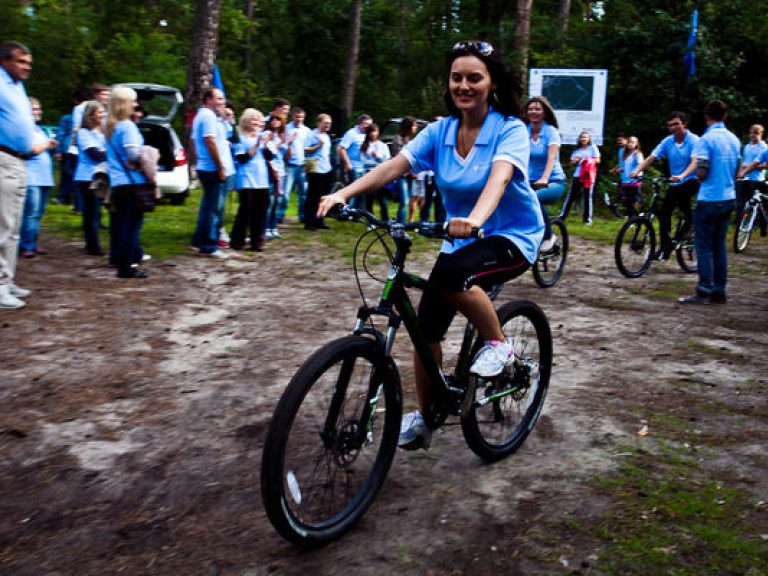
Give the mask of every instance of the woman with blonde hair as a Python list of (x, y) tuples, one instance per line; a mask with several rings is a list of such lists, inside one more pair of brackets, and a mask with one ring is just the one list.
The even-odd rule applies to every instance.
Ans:
[(269, 176), (267, 162), (264, 154), (265, 140), (261, 134), (265, 124), (263, 113), (253, 108), (247, 108), (241, 115), (238, 128), (239, 138), (233, 149), (236, 161), (236, 188), (239, 198), (239, 205), (230, 237), (230, 248), (237, 250), (243, 250), (246, 240), (246, 235), (250, 232), (250, 246), (253, 251), (262, 251), (264, 247), (265, 222), (269, 199)]
[(592, 223), (593, 202), (593, 192), (596, 179), (597, 166), (600, 162), (601, 155), (597, 146), (593, 144), (590, 133), (584, 130), (579, 136), (577, 149), (572, 153), (570, 162), (575, 168), (572, 177), (571, 186), (560, 216), (563, 220), (567, 216), (575, 199), (581, 198), (582, 206), (582, 216), (584, 223), (588, 225)]
[(141, 172), (132, 168), (139, 159), (140, 150), (144, 143), (143, 137), (131, 117), (137, 105), (137, 94), (133, 89), (123, 86), (116, 86), (112, 90), (108, 108), (107, 127), (106, 131), (108, 171), (112, 192), (111, 198), (113, 209), (111, 221), (111, 232), (112, 244), (110, 256), (111, 261), (118, 266), (117, 277), (122, 278), (146, 278), (148, 274), (133, 265), (141, 261), (139, 238), (143, 220), (143, 213), (136, 204), (136, 193), (139, 186), (147, 185), (147, 181)]
[(101, 218), (101, 200), (90, 188), (97, 167), (106, 160), (105, 139), (102, 126), (106, 114), (103, 104), (95, 100), (86, 103), (83, 113), (81, 125), (75, 136), (78, 152), (76, 169), (72, 180), (80, 189), (82, 201), (82, 224), (86, 245), (86, 252), (91, 255), (103, 256), (99, 240), (99, 230)]

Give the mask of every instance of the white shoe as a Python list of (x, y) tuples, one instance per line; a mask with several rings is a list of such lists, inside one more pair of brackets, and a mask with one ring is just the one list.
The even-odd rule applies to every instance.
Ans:
[(210, 253), (203, 254), (208, 257), (221, 260), (225, 260), (229, 258), (228, 254), (221, 250), (217, 250), (217, 251)]
[(279, 232), (278, 229), (274, 229), (272, 232), (272, 237), (276, 239), (278, 239), (282, 238), (282, 236)]
[(142, 256), (142, 262), (146, 262), (152, 260), (152, 256), (150, 254), (144, 253)]
[(13, 296), (17, 298), (25, 298), (31, 295), (31, 291), (20, 287), (14, 284), (10, 284), (9, 293)]
[(268, 229), (265, 231), (264, 238), (266, 240), (272, 239), (274, 238), (273, 233), (274, 232), (270, 229)]
[(25, 306), (26, 304), (24, 301), (11, 294), (10, 285), (0, 286), (0, 309), (17, 309)]
[(540, 252), (548, 252), (552, 250), (555, 245), (557, 238), (554, 233), (549, 239), (544, 239), (540, 246)]
[(505, 367), (511, 364), (514, 360), (514, 350), (511, 342), (508, 338), (506, 341), (486, 341), (485, 345), (478, 353), (469, 371), (483, 378), (489, 378), (494, 377), (501, 373)]

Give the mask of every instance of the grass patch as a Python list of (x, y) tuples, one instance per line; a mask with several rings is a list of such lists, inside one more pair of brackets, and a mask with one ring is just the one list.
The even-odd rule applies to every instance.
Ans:
[(695, 461), (674, 456), (670, 453), (660, 456), (635, 451), (633, 460), (622, 467), (617, 474), (599, 481), (599, 488), (617, 502), (617, 506), (589, 526), (580, 527), (602, 542), (598, 564), (603, 572), (613, 574), (670, 574), (683, 576), (698, 576), (704, 574), (758, 574), (768, 563), (768, 547), (756, 527), (760, 523), (758, 504), (743, 491), (710, 478), (699, 478)]

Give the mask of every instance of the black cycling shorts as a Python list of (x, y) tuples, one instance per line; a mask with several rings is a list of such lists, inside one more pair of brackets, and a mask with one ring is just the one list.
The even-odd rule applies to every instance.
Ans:
[(503, 236), (491, 236), (474, 242), (452, 253), (440, 253), (429, 277), (430, 286), (424, 291), (419, 305), (418, 316), (423, 331), (429, 342), (441, 342), (455, 315), (456, 310), (441, 292), (463, 292), (476, 284), (486, 290), (521, 275), (531, 266), (513, 242)]

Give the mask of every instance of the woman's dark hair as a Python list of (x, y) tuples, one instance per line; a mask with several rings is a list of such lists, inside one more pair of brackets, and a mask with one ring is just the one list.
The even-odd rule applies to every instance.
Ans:
[(410, 116), (406, 116), (401, 119), (399, 130), (398, 128), (398, 134), (403, 138), (408, 139), (412, 138), (413, 134), (413, 127), (417, 121), (412, 117)]
[(554, 110), (547, 98), (543, 96), (536, 96), (529, 99), (523, 110), (523, 119), (527, 125), (530, 123), (527, 115), (529, 104), (536, 102), (540, 103), (544, 111), (544, 120), (549, 124), (557, 128), (559, 128)]
[(271, 121), (278, 119), (280, 120), (280, 127), (276, 131), (281, 135), (285, 132), (286, 122), (285, 118), (283, 116), (276, 114), (272, 114), (269, 118), (267, 125), (268, 130), (272, 131)]
[[(488, 94), (488, 102), (495, 110), (506, 116), (521, 117), (521, 103), (522, 85), (519, 77), (508, 68), (497, 51), (488, 42), (476, 41), (458, 42), (448, 55), (446, 61), (449, 72), (453, 63), (457, 58), (470, 55), (476, 57), (486, 65), (492, 81), (496, 85), (496, 89)], [(454, 103), (449, 88), (449, 77), (447, 77), (444, 95), (444, 102), (449, 113), (455, 117), (460, 117), (460, 112)]]
[(379, 132), (379, 126), (373, 123), (367, 127), (365, 139), (360, 149), (362, 153), (366, 153), (369, 147), (370, 141), (370, 136), (373, 131)]

